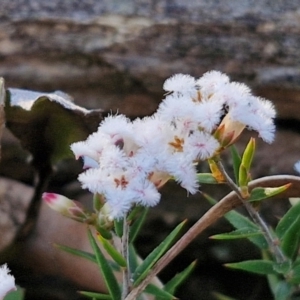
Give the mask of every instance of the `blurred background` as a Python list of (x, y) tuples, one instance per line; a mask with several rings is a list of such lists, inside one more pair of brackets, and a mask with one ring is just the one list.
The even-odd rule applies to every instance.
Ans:
[[(255, 94), (273, 101), (278, 113), (276, 120), (277, 128), (276, 139), (272, 146), (258, 142), (258, 149), (252, 174), (253, 178), (277, 174), (294, 174), (293, 165), (300, 157), (300, 9), (298, 0), (224, 0), (220, 1), (188, 0), (51, 0), (0, 0), (0, 76), (5, 78), (6, 86), (45, 92), (60, 90), (69, 94), (78, 105), (91, 109), (100, 108), (107, 112), (120, 112), (132, 118), (145, 116), (154, 112), (164, 95), (163, 82), (174, 73), (186, 73), (198, 77), (208, 70), (217, 70), (227, 73), (232, 80), (246, 83)], [(220, 292), (239, 299), (271, 299), (265, 279), (240, 272), (225, 270), (223, 263), (258, 257), (260, 253), (249, 243), (240, 241), (227, 243), (207, 240), (210, 235), (232, 229), (225, 221), (220, 221), (214, 227), (210, 228), (161, 274), (161, 279), (166, 280), (197, 258), (198, 262), (195, 272), (177, 294), (182, 300), (213, 299), (212, 291)], [(160, 205), (152, 209), (143, 233), (137, 242), (141, 255), (145, 255), (179, 222), (187, 217), (190, 226), (210, 207), (200, 195), (190, 197), (173, 183), (169, 183), (162, 189), (163, 197)], [(32, 186), (34, 182), (34, 171), (27, 162), (28, 154), (22, 150), (18, 141), (10, 132), (6, 131), (2, 141), (2, 158), (0, 169), (0, 176)], [(76, 287), (72, 281), (62, 281), (46, 273), (43, 278), (38, 271), (30, 276), (32, 265), (22, 271), (22, 263), (12, 261), (12, 265), (21, 275), (20, 284), (28, 287), (27, 299), (40, 299), (36, 292), (36, 282), (41, 287), (45, 299), (77, 299), (73, 294), (66, 297), (62, 291), (65, 283), (72, 292)], [(91, 196), (81, 191), (76, 179), (81, 167), (79, 163), (71, 160), (60, 164), (50, 184), (50, 189), (86, 201)], [(287, 201), (268, 203), (262, 207), (262, 213), (272, 225), (288, 206)], [(227, 188), (203, 187), (205, 191), (219, 198), (227, 192)], [(238, 143), (238, 148), (243, 149), (251, 134), (246, 133)], [(208, 170), (204, 164), (200, 170)], [(54, 293), (54, 287), (60, 291)]]

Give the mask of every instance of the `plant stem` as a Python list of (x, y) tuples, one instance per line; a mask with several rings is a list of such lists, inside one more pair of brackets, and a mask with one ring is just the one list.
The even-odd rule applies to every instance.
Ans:
[(124, 258), (125, 258), (127, 263), (127, 267), (125, 268), (123, 268), (123, 285), (122, 296), (122, 300), (124, 300), (128, 294), (130, 290), (131, 284), (130, 277), (131, 277), (129, 265), (129, 226), (127, 220), (127, 216), (124, 216), (123, 223), (123, 227), (122, 246), (122, 254)]
[(239, 188), (231, 178), (226, 171), (222, 163), (219, 159), (215, 160), (215, 161), (220, 171), (226, 179), (227, 183), (232, 190), (237, 194), (237, 196), (240, 200), (248, 212), (253, 221), (260, 227), (268, 244), (271, 251), (274, 255), (276, 260), (278, 263), (282, 263), (286, 261), (286, 257), (285, 257), (269, 229), (269, 228), (258, 212), (253, 207), (247, 200), (247, 198), (244, 198)]

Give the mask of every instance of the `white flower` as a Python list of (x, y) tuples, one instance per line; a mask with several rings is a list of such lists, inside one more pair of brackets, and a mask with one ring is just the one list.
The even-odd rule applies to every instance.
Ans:
[(10, 271), (7, 266), (6, 264), (5, 264), (0, 267), (0, 299), (3, 299), (7, 293), (8, 293), (11, 291), (16, 290), (15, 281), (15, 280), (14, 276), (10, 275)]
[(71, 148), (77, 158), (84, 157), (84, 167), (90, 168), (77, 177), (84, 187), (94, 193), (100, 193), (106, 201), (110, 219), (121, 218), (135, 205), (154, 206), (160, 201), (160, 195), (157, 189), (163, 185), (172, 177), (191, 194), (198, 192), (198, 184), (195, 163), (201, 160), (206, 160), (212, 157), (236, 141), (239, 136), (246, 127), (257, 131), (261, 138), (267, 142), (273, 142), (275, 129), (273, 120), (275, 116), (275, 109), (269, 101), (261, 98), (252, 96), (249, 89), (246, 85), (235, 82), (230, 82), (228, 76), (218, 71), (212, 71), (206, 73), (196, 81), (191, 75), (177, 74), (166, 80), (163, 87), (168, 93), (160, 105), (156, 113), (151, 116), (131, 121), (123, 115), (109, 116), (99, 125), (97, 132), (89, 136), (86, 141), (71, 144)]
[(201, 77), (197, 80), (197, 86), (199, 86), (201, 93), (203, 97), (208, 97), (215, 93), (219, 88), (229, 83), (229, 77), (226, 75), (218, 71), (210, 71), (208, 72), (207, 72)]
[(204, 160), (205, 160), (212, 157), (215, 153), (215, 152), (220, 146), (219, 142), (210, 134), (201, 131), (197, 131), (192, 134), (189, 137), (185, 146), (192, 153), (192, 158), (193, 156), (195, 161), (197, 159)]
[(176, 74), (166, 80), (163, 86), (163, 89), (168, 92), (177, 92), (181, 93), (192, 92), (196, 91), (196, 83), (195, 78), (189, 75), (183, 74)]

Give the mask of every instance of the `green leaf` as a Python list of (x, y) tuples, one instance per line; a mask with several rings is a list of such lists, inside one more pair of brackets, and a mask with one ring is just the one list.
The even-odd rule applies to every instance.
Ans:
[(198, 173), (197, 176), (197, 181), (202, 184), (219, 184), (219, 183), (211, 173)]
[(121, 298), (121, 293), (119, 285), (110, 265), (101, 251), (96, 242), (89, 228), (88, 230), (88, 237), (91, 245), (94, 251), (97, 261), (98, 266), (103, 277), (107, 287), (110, 295), (112, 298), (112, 300), (120, 300)]
[(258, 187), (253, 189), (250, 194), (248, 201), (254, 202), (255, 201), (260, 201), (264, 199), (269, 198), (278, 194), (285, 191), (285, 190), (289, 188), (291, 184), (286, 184), (279, 187), (272, 188), (270, 187)]
[(145, 292), (149, 294), (153, 295), (157, 297), (156, 299), (163, 300), (169, 300), (178, 299), (171, 294), (156, 286), (152, 284), (150, 284), (145, 288)]
[(276, 287), (275, 294), (274, 296), (275, 300), (285, 300), (290, 299), (291, 293), (292, 295), (293, 288), (290, 284), (285, 281), (280, 281)]
[(133, 243), (143, 225), (149, 210), (149, 208), (144, 208), (142, 211), (141, 215), (136, 219), (130, 227), (129, 238), (129, 242), (132, 243)]
[(290, 275), (290, 277), (288, 281), (293, 284), (300, 284), (300, 265), (298, 264), (292, 268), (292, 272), (288, 275)]
[(141, 259), (136, 252), (136, 251), (133, 244), (129, 244), (129, 265), (131, 273), (134, 273), (136, 269), (138, 266), (138, 262), (142, 260)]
[(134, 272), (132, 277), (134, 281), (134, 286), (137, 286), (146, 276), (150, 270), (153, 266), (159, 259), (169, 248), (172, 244), (180, 231), (186, 222), (185, 220), (178, 225), (176, 227), (165, 239), (165, 240), (150, 253), (142, 263)]
[(288, 273), (289, 272), (290, 272), (292, 264), (290, 260), (287, 260), (283, 262), (278, 263), (280, 262), (274, 262), (274, 266), (273, 266), (275, 271), (279, 274), (284, 274), (284, 275)]
[[(247, 217), (244, 216), (236, 211), (231, 211), (224, 215), (224, 217), (237, 229), (244, 229), (248, 228), (248, 230), (256, 231), (260, 231), (260, 228), (253, 222)], [(262, 235), (258, 235), (247, 238), (256, 245), (261, 249), (267, 249), (268, 245), (265, 239)]]
[(125, 258), (119, 253), (115, 247), (113, 247), (111, 243), (107, 240), (102, 237), (103, 236), (97, 235), (98, 238), (101, 243), (102, 243), (103, 247), (111, 257), (119, 266), (123, 267), (127, 267), (127, 264)]
[(280, 242), (280, 246), (285, 255), (291, 259), (295, 259), (299, 249), (300, 237), (300, 215), (295, 219), (291, 220), (291, 224), (282, 237), (281, 236)]
[(255, 151), (255, 139), (251, 137), (245, 149), (243, 154), (241, 163), (249, 174), (250, 170), (251, 166)]
[(164, 289), (166, 291), (170, 293), (170, 294), (174, 294), (177, 288), (182, 284), (195, 268), (196, 262), (194, 261), (184, 270), (181, 272), (175, 275), (169, 282), (165, 284)]
[(225, 264), (225, 266), (233, 269), (237, 269), (263, 275), (272, 274), (277, 274), (277, 273), (274, 269), (274, 264), (272, 261), (266, 260), (247, 260), (249, 261), (244, 261), (236, 263), (231, 263)]
[(123, 219), (117, 219), (119, 220), (114, 220), (114, 225), (115, 231), (117, 235), (117, 236), (121, 238), (123, 235), (123, 221), (124, 223)]
[(262, 234), (261, 230), (257, 230), (257, 229), (247, 227), (245, 228), (241, 228), (231, 232), (227, 233), (217, 234), (210, 237), (211, 239), (228, 240), (246, 238), (248, 238), (260, 235), (261, 237), (262, 235)]
[(64, 251), (76, 256), (84, 258), (91, 261), (95, 263), (97, 263), (97, 261), (95, 255), (91, 253), (76, 249), (63, 245), (55, 244), (54, 246)]
[(234, 144), (230, 148), (232, 160), (233, 160), (233, 165), (235, 180), (236, 183), (238, 183), (239, 174), (239, 170), (241, 162), (241, 158)]
[[(224, 215), (224, 216), (236, 229), (247, 228), (250, 230), (259, 231), (260, 229), (257, 225), (248, 218), (244, 216), (236, 211), (233, 210)], [(247, 238), (253, 243), (259, 247), (261, 249), (268, 249), (268, 245), (264, 237), (259, 235), (251, 237)], [(207, 199), (209, 203), (213, 205), (217, 203), (217, 201), (212, 197), (205, 193), (201, 194)]]
[(79, 294), (95, 299), (110, 300), (114, 299), (110, 296), (110, 295), (98, 293), (91, 292), (85, 291), (79, 291)]
[(4, 300), (23, 300), (25, 296), (25, 290), (23, 288), (19, 287), (18, 286), (16, 291), (9, 292), (4, 298)]
[(276, 234), (280, 240), (284, 236), (286, 232), (293, 223), (296, 218), (300, 215), (300, 202), (295, 205), (291, 207), (281, 219), (278, 224), (275, 230)]
[(96, 229), (103, 238), (107, 240), (111, 240), (112, 238), (112, 233), (108, 230), (102, 226), (101, 226), (97, 224), (96, 227)]
[(245, 166), (241, 163), (239, 170), (239, 176), (238, 183), (240, 187), (246, 187), (248, 184), (250, 178), (249, 173)]

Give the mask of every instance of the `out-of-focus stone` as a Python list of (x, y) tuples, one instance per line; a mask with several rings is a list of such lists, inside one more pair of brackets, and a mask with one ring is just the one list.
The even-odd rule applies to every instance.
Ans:
[(18, 231), (23, 224), (26, 218), (26, 212), (33, 194), (33, 188), (16, 181), (1, 177), (0, 180), (0, 230), (1, 234), (0, 243), (0, 252), (4, 251), (11, 245), (14, 240), (16, 236)]

